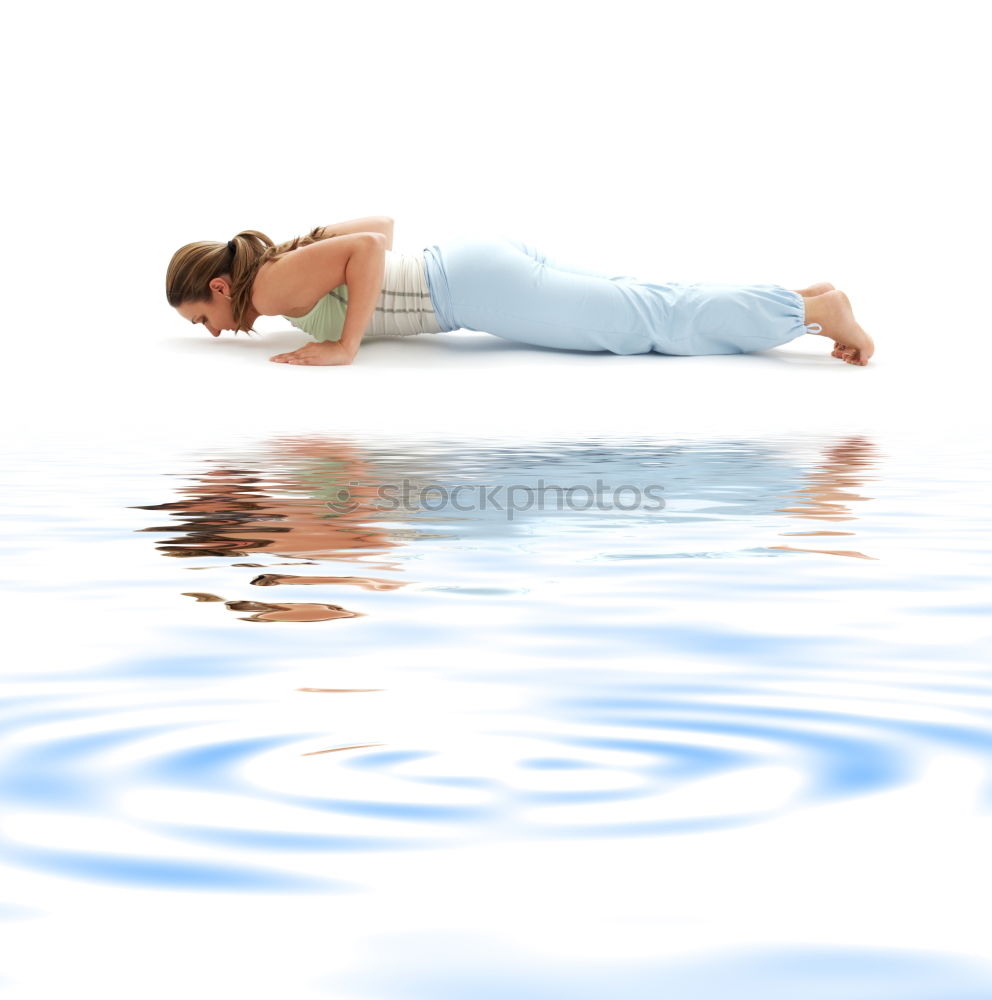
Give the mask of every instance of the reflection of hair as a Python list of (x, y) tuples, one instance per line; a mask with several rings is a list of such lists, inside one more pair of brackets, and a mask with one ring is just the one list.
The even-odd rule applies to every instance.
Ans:
[(229, 275), (231, 284), (231, 306), (236, 331), (244, 329), (244, 318), (251, 301), (252, 286), (259, 267), (267, 261), (276, 259), (298, 248), (329, 238), (335, 234), (324, 232), (324, 227), (316, 227), (306, 235), (275, 245), (267, 235), (255, 230), (243, 230), (233, 238), (234, 250), (233, 254), (226, 243), (201, 241), (185, 245), (175, 252), (169, 264), (166, 277), (166, 296), (170, 306), (177, 307), (188, 302), (207, 302), (211, 300), (210, 282), (218, 276)]

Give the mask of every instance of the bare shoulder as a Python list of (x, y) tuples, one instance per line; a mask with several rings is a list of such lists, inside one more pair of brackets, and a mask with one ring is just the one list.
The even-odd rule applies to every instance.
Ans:
[(312, 309), (321, 298), (333, 289), (345, 283), (347, 264), (356, 248), (368, 234), (363, 233), (331, 237), (297, 249), (275, 260), (264, 263), (259, 269), (252, 286), (252, 306), (262, 315), (304, 315)]

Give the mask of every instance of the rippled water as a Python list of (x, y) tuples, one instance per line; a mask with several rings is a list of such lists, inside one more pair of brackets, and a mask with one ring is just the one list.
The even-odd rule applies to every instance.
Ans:
[[(762, 916), (764, 948), (708, 965), (640, 964), (630, 949), (645, 930), (664, 937), (678, 915), (727, 905), (711, 881), (722, 871), (760, 908), (748, 861), (775, 862), (777, 824), (835, 831), (838, 856), (810, 837), (805, 864), (841, 875), (860, 863), (844, 809), (913, 790), (922, 816), (945, 807), (933, 789), (956, 789), (976, 830), (987, 831), (992, 792), (988, 451), (961, 446), (926, 452), (908, 442), (848, 436), (826, 439), (561, 441), (531, 446), (450, 441), (432, 445), (312, 437), (236, 443), (225, 453), (177, 455), (169, 468), (154, 468), (137, 452), (48, 455), (9, 466), (6, 557), (12, 654), (4, 667), (1, 852), (13, 889), (0, 923), (26, 929), (70, 898), (125, 890), (136, 912), (195, 897), (221, 921), (265, 897), (349, 923), (354, 951), (297, 966), (293, 996), (608, 996), (729, 996), (730, 975), (740, 996), (986, 997), (992, 978), (943, 957), (907, 959), (927, 923), (912, 923), (896, 894), (872, 920), (891, 923), (886, 952), (854, 952), (833, 928), (783, 939), (781, 913)], [(625, 953), (577, 973), (575, 962), (596, 957), (588, 939), (565, 935), (548, 957), (470, 958), (486, 923), (474, 909), (406, 950), (388, 936), (414, 930), (401, 911), (429, 871), (437, 903), (453, 894), (564, 927), (580, 903), (562, 887), (579, 878), (585, 908), (629, 906)], [(397, 924), (361, 918), (362, 900), (395, 901)], [(738, 861), (737, 876), (700, 861), (710, 853)], [(393, 959), (390, 971), (373, 959), (379, 931)], [(770, 871), (764, 888), (788, 895), (789, 878)], [(444, 944), (453, 927), (466, 937), (454, 956)], [(884, 847), (866, 827), (864, 860)], [(917, 869), (921, 895), (946, 900)], [(941, 856), (955, 848), (945, 832), (930, 843)], [(828, 933), (837, 953), (811, 950)]]

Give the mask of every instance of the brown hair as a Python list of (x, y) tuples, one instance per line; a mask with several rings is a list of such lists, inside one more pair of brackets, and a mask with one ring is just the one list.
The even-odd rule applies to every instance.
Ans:
[(325, 232), (323, 227), (316, 227), (307, 234), (276, 245), (263, 233), (253, 230), (244, 230), (233, 237), (233, 253), (226, 243), (200, 241), (185, 245), (175, 252), (168, 266), (166, 278), (166, 293), (168, 304), (174, 308), (188, 302), (203, 303), (211, 300), (210, 281), (219, 276), (228, 276), (231, 284), (231, 303), (236, 332), (244, 328), (244, 318), (250, 304), (252, 287), (259, 268), (265, 262), (276, 259), (298, 248), (329, 238), (335, 234)]

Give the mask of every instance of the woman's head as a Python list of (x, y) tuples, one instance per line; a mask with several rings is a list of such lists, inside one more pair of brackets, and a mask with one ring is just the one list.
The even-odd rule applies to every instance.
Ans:
[(238, 234), (230, 243), (201, 241), (185, 245), (174, 254), (167, 269), (166, 284), (167, 301), (187, 320), (205, 325), (215, 337), (223, 330), (250, 330), (258, 314), (251, 305), (251, 292), (253, 281), (266, 250), (273, 247), (272, 241), (262, 233), (249, 230)]
[(166, 284), (167, 301), (185, 320), (202, 324), (216, 337), (225, 329), (253, 331), (252, 327), (259, 314), (252, 305), (251, 298), (254, 280), (261, 265), (297, 248), (327, 238), (320, 226), (307, 235), (276, 245), (263, 233), (252, 230), (241, 231), (228, 243), (201, 241), (185, 245), (174, 254), (167, 269)]

